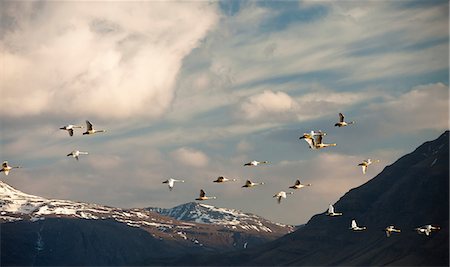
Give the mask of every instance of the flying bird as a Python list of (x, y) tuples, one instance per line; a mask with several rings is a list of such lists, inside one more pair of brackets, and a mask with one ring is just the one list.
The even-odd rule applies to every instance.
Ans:
[(328, 216), (334, 217), (335, 216), (341, 216), (342, 214), (343, 213), (338, 213), (334, 211), (334, 209), (333, 205), (330, 204), (328, 210), (326, 214)]
[(279, 204), (281, 203), (281, 199), (283, 198), (286, 199), (288, 193), (289, 194), (293, 194), (293, 192), (289, 192), (281, 191), (279, 192), (272, 197), (277, 198), (278, 205)]
[(266, 164), (270, 163), (267, 161), (263, 161), (261, 162), (254, 160), (248, 163), (244, 164), (244, 166), (257, 166), (261, 164)]
[(349, 122), (345, 122), (344, 119), (344, 115), (341, 113), (339, 113), (339, 122), (336, 123), (335, 126), (342, 127), (347, 126), (351, 124), (352, 124), (356, 123), (353, 121)]
[(88, 155), (88, 152), (83, 152), (76, 150), (72, 151), (71, 153), (67, 154), (67, 156), (71, 156), (77, 160), (77, 161), (79, 160), (79, 156), (82, 155)]
[(216, 199), (216, 197), (214, 196), (206, 196), (205, 192), (202, 188), (200, 191), (199, 198), (194, 199), (196, 200), (203, 201), (203, 200)]
[(295, 189), (299, 189), (307, 186), (311, 186), (311, 184), (307, 183), (309, 184), (303, 184), (299, 181), (301, 180), (296, 180), (295, 184), (294, 185), (289, 187), (290, 188)]
[(59, 129), (63, 130), (67, 130), (70, 136), (73, 136), (74, 128), (83, 128), (83, 126), (81, 126), (69, 124), (69, 125), (64, 126)]
[(320, 136), (317, 136), (315, 143), (315, 148), (318, 149), (324, 148), (332, 146), (336, 146), (336, 143), (333, 143), (329, 144), (323, 143), (323, 140), (322, 135), (318, 135)]
[(435, 231), (440, 229), (440, 227), (438, 226), (433, 226), (429, 224), (430, 225), (426, 225), (418, 228), (413, 229), (415, 230), (419, 233), (417, 234), (424, 234), (428, 236), (430, 235), (433, 230)]
[(249, 180), (247, 180), (245, 184), (241, 187), (247, 188), (252, 187), (259, 185), (264, 185), (264, 182), (260, 182), (258, 183), (252, 182)]
[(222, 183), (230, 181), (237, 181), (237, 179), (229, 179), (222, 176), (219, 177), (215, 180), (212, 182), (218, 183)]
[(21, 168), (21, 166), (10, 166), (8, 165), (8, 161), (4, 161), (2, 164), (2, 169), (1, 167), (0, 172), (4, 172), (6, 176), (7, 175), (8, 175), (11, 170), (17, 168)]
[(389, 226), (385, 228), (385, 232), (387, 237), (390, 237), (391, 233), (394, 232), (401, 232), (401, 230), (399, 229), (394, 229), (396, 228), (392, 225)]
[(327, 134), (325, 133), (320, 130), (316, 132), (312, 130), (310, 133), (304, 133), (303, 136), (299, 137), (299, 139), (304, 139), (308, 144), (311, 150), (312, 149), (316, 149), (316, 142), (314, 138), (316, 136), (323, 136)]
[(361, 227), (357, 225), (356, 220), (353, 219), (351, 223), (351, 227), (349, 229), (353, 230), (354, 231), (362, 231), (366, 229), (366, 227), (365, 226)]
[(102, 132), (106, 132), (106, 130), (96, 130), (94, 129), (92, 124), (87, 119), (86, 122), (87, 128), (86, 132), (83, 133), (83, 135), (89, 135)]
[(357, 165), (362, 167), (362, 170), (363, 174), (366, 174), (368, 166), (372, 164), (372, 163), (379, 162), (379, 160), (375, 160), (373, 161), (370, 159), (366, 159), (368, 160), (365, 160)]
[(185, 182), (184, 180), (180, 180), (169, 178), (168, 180), (161, 182), (163, 183), (167, 183), (170, 191), (172, 191), (175, 182), (180, 182), (184, 183)]

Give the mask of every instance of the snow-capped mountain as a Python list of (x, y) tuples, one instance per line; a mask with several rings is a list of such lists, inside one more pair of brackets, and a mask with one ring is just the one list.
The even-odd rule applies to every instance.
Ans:
[[(2, 263), (13, 265), (33, 265), (25, 255), (39, 253), (46, 265), (81, 265), (92, 264), (93, 261), (78, 262), (78, 259), (85, 257), (93, 259), (101, 256), (90, 254), (92, 247), (107, 246), (109, 250), (104, 252), (104, 259), (99, 261), (94, 265), (103, 265), (114, 260), (109, 258), (118, 250), (130, 255), (139, 250), (142, 257), (170, 257), (170, 253), (164, 254), (150, 248), (156, 246), (165, 250), (177, 249), (171, 254), (176, 255), (198, 251), (221, 251), (225, 249), (241, 249), (258, 245), (277, 238), (292, 231), (293, 227), (270, 222), (257, 216), (230, 209), (218, 208), (207, 205), (191, 203), (178, 206), (185, 207), (185, 217), (181, 216), (170, 217), (163, 213), (159, 214), (156, 210), (162, 211), (164, 209), (146, 209), (142, 208), (128, 209), (117, 208), (94, 204), (66, 200), (50, 199), (24, 193), (1, 181), (0, 182), (0, 222), (2, 229), (1, 242), (7, 250), (2, 250)], [(53, 251), (65, 246), (70, 242), (73, 260), (61, 255), (68, 253), (66, 249), (60, 254)], [(22, 258), (5, 252), (25, 251)], [(134, 264), (134, 262), (123, 261), (124, 264)], [(47, 249), (54, 252), (43, 253)], [(79, 242), (69, 241), (73, 239)], [(164, 259), (161, 263), (167, 263)]]
[(156, 212), (162, 215), (168, 216), (180, 221), (193, 222), (207, 224), (222, 225), (228, 228), (237, 229), (261, 231), (266, 232), (279, 231), (283, 229), (288, 232), (293, 231), (293, 226), (271, 222), (263, 218), (253, 214), (243, 212), (238, 210), (225, 208), (220, 208), (209, 205), (194, 202), (190, 202), (169, 209), (155, 208), (148, 208), (148, 210)]

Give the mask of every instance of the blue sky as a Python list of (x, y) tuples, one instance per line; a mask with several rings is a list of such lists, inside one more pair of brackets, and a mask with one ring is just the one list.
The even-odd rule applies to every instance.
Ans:
[[(448, 128), (448, 57), (448, 1), (283, 1), (196, 1), (183, 2), (1, 2), (0, 40), (2, 68), (1, 83), (0, 154), (2, 159), (25, 167), (0, 178), (25, 192), (51, 198), (69, 199), (121, 207), (170, 207), (194, 200), (201, 188), (218, 198), (208, 204), (251, 212), (278, 222), (294, 224), (305, 223), (312, 215), (322, 212), (349, 190), (366, 182), (399, 157), (424, 142), (435, 138)], [(304, 132), (320, 129), (328, 132), (324, 142), (338, 143), (335, 147), (312, 152), (298, 137)], [(94, 136), (82, 136), (79, 130), (72, 138), (57, 128), (70, 123), (83, 125), (86, 119), (108, 132)], [(279, 206), (271, 195), (286, 189), (298, 178), (314, 186), (297, 192)], [(333, 127), (340, 111), (357, 124), (339, 129)], [(356, 165), (366, 158), (380, 159), (364, 176)], [(170, 192), (161, 182), (169, 177), (187, 180)], [(264, 186), (250, 190), (240, 189), (246, 179), (266, 182)], [(65, 156), (74, 149), (90, 152), (78, 162)], [(270, 160), (270, 165), (254, 168), (242, 167), (244, 163), (254, 160)], [(211, 182), (221, 175), (240, 180), (236, 183), (218, 185)]]

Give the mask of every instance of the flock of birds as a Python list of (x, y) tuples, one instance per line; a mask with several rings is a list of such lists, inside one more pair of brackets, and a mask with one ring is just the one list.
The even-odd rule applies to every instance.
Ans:
[[(309, 146), (309, 148), (313, 150), (336, 146), (336, 143), (323, 143), (323, 138), (326, 134), (325, 132), (312, 130), (308, 133), (304, 133), (299, 139), (305, 140)], [(424, 234), (428, 236), (434, 231), (439, 230), (439, 227), (428, 224), (414, 229), (416, 231), (420, 234)], [(86, 131), (82, 135), (93, 135), (93, 134), (106, 132), (106, 130), (95, 130), (92, 123), (86, 120)], [(74, 129), (82, 129), (83, 126), (70, 124), (60, 128), (60, 130), (66, 130), (70, 136), (74, 136)], [(8, 161), (4, 161), (0, 170), (0, 172), (4, 172), (7, 176), (11, 170), (17, 168), (21, 168), (21, 166), (9, 166)], [(288, 194), (289, 196), (295, 192), (280, 191), (272, 197), (277, 199), (278, 204), (280, 204), (282, 199), (286, 199)], [(362, 167), (362, 173), (366, 174), (369, 165), (380, 160), (375, 160), (367, 159), (357, 165)], [(344, 127), (355, 123), (354, 121), (346, 122), (342, 113), (339, 113), (339, 121), (334, 125), (338, 127)], [(186, 181), (170, 178), (162, 182), (164, 184), (168, 184), (169, 189), (171, 192), (177, 182), (183, 183)], [(194, 200), (203, 201), (217, 198), (214, 196), (207, 196), (204, 190), (200, 189), (199, 197)], [(362, 231), (368, 229), (364, 226), (358, 226), (356, 220), (352, 219), (350, 229), (354, 231)], [(398, 233), (402, 231), (395, 228), (392, 224), (384, 229), (387, 237), (390, 237), (392, 233)], [(330, 204), (328, 209), (326, 215), (331, 217), (342, 216), (341, 212), (335, 212), (333, 205)], [(78, 161), (80, 155), (88, 155), (88, 152), (75, 150), (66, 155), (73, 157)], [(264, 182), (253, 182), (247, 179), (242, 188), (249, 188), (264, 184)], [(312, 184), (303, 184), (297, 179), (294, 185), (289, 187), (290, 188), (295, 190), (310, 186)], [(269, 161), (258, 161), (254, 160), (243, 165), (255, 167), (264, 164), (269, 164)], [(212, 182), (215, 183), (234, 182), (238, 179), (231, 179), (221, 176)]]

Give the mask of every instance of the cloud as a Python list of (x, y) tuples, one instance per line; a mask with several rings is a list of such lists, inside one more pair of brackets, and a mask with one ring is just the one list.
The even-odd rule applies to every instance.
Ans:
[(449, 129), (449, 87), (442, 83), (436, 83), (432, 84), (414, 86), (411, 90), (397, 97), (392, 96), (384, 102), (369, 105), (366, 110), (369, 118), (366, 120), (379, 124), (373, 129), (379, 129), (381, 132), (393, 134), (413, 132), (428, 129), (443, 131)]
[(161, 116), (169, 107), (173, 98), (175, 81), (184, 57), (191, 52), (214, 26), (218, 19), (216, 7), (205, 2), (193, 2), (188, 4), (171, 2), (125, 2), (107, 3), (67, 2), (18, 2), (5, 5), (6, 15), (15, 24), (1, 24), (3, 36), (0, 42), (0, 56), (7, 67), (3, 69), (0, 81), (4, 95), (0, 111), (5, 116), (19, 117), (46, 114), (93, 117), (105, 119), (114, 118), (144, 117), (153, 118)]
[(257, 119), (264, 119), (269, 116), (281, 118), (291, 114), (296, 108), (296, 103), (290, 96), (283, 92), (273, 92), (269, 90), (266, 90), (262, 93), (251, 96), (244, 101), (240, 106), (240, 111), (238, 115), (243, 116), (243, 118), (250, 120)]
[(172, 152), (171, 154), (174, 159), (180, 163), (187, 166), (196, 167), (204, 167), (208, 164), (209, 160), (208, 156), (204, 153), (201, 151), (186, 147), (182, 147)]

